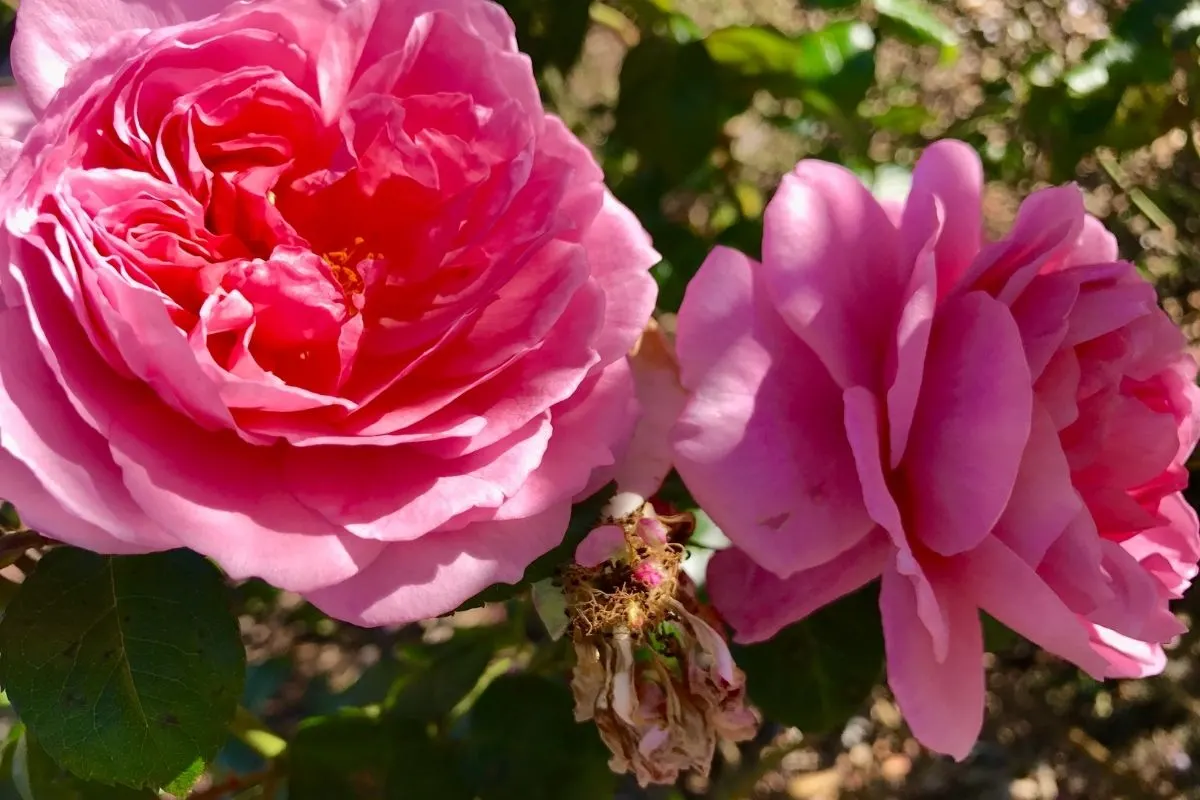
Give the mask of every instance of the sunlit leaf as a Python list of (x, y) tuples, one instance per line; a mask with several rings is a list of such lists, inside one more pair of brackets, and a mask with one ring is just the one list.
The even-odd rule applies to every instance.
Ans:
[(935, 45), (941, 48), (943, 59), (953, 58), (956, 54), (959, 43), (959, 37), (953, 29), (939, 18), (932, 3), (922, 0), (874, 0), (875, 7), (887, 32), (917, 44)]

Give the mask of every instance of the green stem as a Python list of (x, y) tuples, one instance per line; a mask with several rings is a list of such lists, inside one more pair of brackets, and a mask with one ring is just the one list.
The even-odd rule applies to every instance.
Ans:
[(232, 734), (238, 739), (264, 758), (268, 760), (279, 758), (286, 750), (288, 745), (286, 741), (268, 729), (264, 723), (243, 707), (239, 706), (234, 718), (229, 727)]

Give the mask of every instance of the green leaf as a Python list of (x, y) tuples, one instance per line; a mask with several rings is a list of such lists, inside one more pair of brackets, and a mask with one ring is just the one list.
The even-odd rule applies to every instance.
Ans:
[(774, 28), (763, 26), (735, 26), (715, 30), (706, 36), (704, 42), (709, 53), (716, 62), (735, 68), (745, 75), (796, 74), (800, 67), (801, 47), (797, 38), (788, 37)]
[(990, 615), (980, 612), (981, 621), (985, 650), (990, 653), (1000, 653), (1011, 649), (1024, 640), (1022, 636), (1000, 622)]
[(412, 800), (416, 798), (436, 798), (440, 800), (473, 800), (474, 796), (468, 785), (462, 762), (461, 746), (456, 743), (433, 740), (426, 731), (412, 723), (391, 723), (386, 733), (393, 748), (393, 758), (385, 786), (385, 800)]
[(1189, 0), (1139, 0), (1127, 4), (1124, 12), (1110, 23), (1115, 37), (1144, 44), (1161, 42), (1165, 31), (1178, 25), (1176, 21), (1182, 14), (1186, 22)]
[(895, 133), (911, 135), (920, 133), (924, 126), (935, 119), (934, 115), (927, 107), (919, 105), (912, 106), (892, 106), (885, 111), (869, 118), (873, 127)]
[(494, 656), (497, 645), (497, 629), (488, 627), (460, 629), (447, 641), (430, 646), (409, 648), (401, 652), (401, 677), (394, 686), (387, 702), (387, 715), (392, 718), (428, 722), (441, 722), (478, 682)]
[(553, 66), (565, 72), (578, 61), (590, 23), (589, 14), (590, 0), (555, 0), (551, 2), (541, 2), (537, 0), (499, 0), (514, 22), (520, 47), (530, 58), (536, 70), (540, 71), (547, 66)]
[(1110, 80), (1110, 72), (1119, 66), (1133, 64), (1137, 51), (1132, 43), (1116, 39), (1110, 39), (1103, 42), (1097, 49), (1090, 53), (1082, 63), (1066, 72), (1062, 79), (1071, 93), (1076, 97), (1084, 97), (1106, 88)]
[(772, 28), (760, 26), (736, 26), (713, 31), (704, 42), (714, 60), (723, 67), (738, 73), (749, 86), (768, 90), (779, 96), (792, 96), (804, 101), (805, 113), (828, 122), (849, 142), (864, 143), (869, 135), (853, 113), (875, 81), (875, 35), (870, 27), (860, 21), (840, 21), (798, 36), (787, 36)]
[(291, 763), (288, 786), (288, 797), (292, 800), (326, 800), (330, 798), (382, 798), (388, 758), (388, 744), (382, 735), (381, 723), (359, 712), (349, 710), (339, 716), (304, 720), (289, 748)]
[(872, 584), (816, 612), (805, 619), (786, 628), (764, 643), (733, 648), (734, 659), (747, 675), (747, 690), (751, 699), (770, 721), (799, 728), (807, 734), (827, 732), (843, 724), (858, 709), (882, 676), (884, 661), (884, 649), (878, 609), (878, 587)]
[(740, 109), (724, 109), (717, 88), (720, 78), (717, 67), (702, 42), (679, 43), (663, 37), (647, 36), (626, 54), (621, 70), (614, 138), (636, 149), (647, 162), (646, 166), (661, 170), (674, 182), (682, 181), (705, 164), (720, 138), (721, 128), (727, 118)]
[(943, 59), (950, 59), (956, 56), (960, 38), (951, 27), (939, 19), (932, 5), (924, 0), (875, 0), (875, 7), (881, 19), (881, 23), (885, 31), (900, 38), (918, 45), (930, 44), (940, 46)]
[(0, 667), (11, 704), (48, 753), (67, 770), (88, 780), (157, 788), (170, 782), (200, 759), (210, 757), (226, 737), (226, 725), (233, 716), (244, 678), (245, 658), (236, 621), (229, 608), (221, 574), (202, 557), (186, 551), (127, 557), (108, 557), (64, 547), (47, 553), (8, 607), (0, 626)]
[(590, 531), (597, 526), (601, 510), (614, 493), (614, 484), (610, 483), (572, 508), (570, 520), (562, 542), (528, 566), (519, 584), (496, 584), (463, 603), (457, 610), (463, 610), (487, 604), (508, 601), (530, 584), (552, 577), (559, 566), (573, 560), (575, 548)]
[(204, 773), (206, 766), (204, 759), (199, 758), (187, 768), (163, 787), (164, 791), (177, 797), (186, 797), (190, 792), (192, 788)]
[(531, 588), (531, 601), (539, 617), (552, 641), (557, 641), (565, 634), (568, 626), (568, 620), (566, 612), (566, 599), (562, 589), (554, 584), (553, 579), (547, 579), (533, 584)]
[(467, 745), (475, 789), (482, 800), (608, 800), (615, 796), (616, 778), (607, 767), (608, 755), (593, 725), (576, 723), (573, 718), (573, 698), (564, 683), (526, 674), (498, 677), (478, 700), (470, 713)]
[(21, 530), (23, 526), (17, 509), (9, 501), (2, 501), (0, 504), (0, 530), (9, 531), (16, 531)]
[(709, 53), (716, 62), (750, 77), (761, 77), (765, 87), (782, 94), (799, 95), (807, 88), (824, 88), (846, 104), (857, 104), (874, 78), (874, 57), (875, 37), (870, 27), (858, 21), (834, 22), (819, 30), (795, 36), (788, 36), (773, 28), (765, 26), (733, 26), (712, 31), (704, 40)]
[(53, 761), (34, 737), (27, 732), (16, 744), (12, 766), (12, 779), (22, 800), (156, 800), (157, 794), (149, 790), (112, 786), (84, 781), (64, 771)]
[(471, 800), (465, 788), (456, 748), (453, 744), (433, 741), (420, 723), (388, 722), (356, 710), (348, 710), (337, 715), (307, 719), (301, 726), (289, 750), (290, 768), (288, 795), (291, 800), (405, 800), (409, 798), (437, 798), (441, 800)]
[(14, 781), (13, 771), (17, 747), (23, 737), (24, 727), (20, 722), (16, 722), (9, 731), (0, 746), (0, 800), (26, 800), (20, 793)]

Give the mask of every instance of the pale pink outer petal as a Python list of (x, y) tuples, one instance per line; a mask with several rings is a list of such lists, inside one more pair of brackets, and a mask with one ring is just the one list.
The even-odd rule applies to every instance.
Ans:
[(959, 557), (959, 567), (962, 571), (961, 585), (968, 594), (957, 601), (980, 607), (999, 621), (1049, 652), (1068, 660), (1095, 677), (1103, 678), (1106, 668), (1105, 661), (1091, 647), (1089, 641), (1089, 627), (1085, 621), (1070, 610), (1050, 587), (1035, 573), (1033, 568), (996, 537), (988, 537), (974, 550)]
[(432, 12), (445, 12), (457, 18), (462, 26), (488, 43), (491, 47), (508, 52), (517, 52), (514, 23), (500, 5), (479, 0), (378, 0), (380, 9), (374, 31), (364, 50), (364, 64), (368, 65), (394, 51), (417, 17)]
[(879, 576), (892, 550), (889, 540), (882, 530), (877, 530), (863, 539), (852, 548), (826, 563), (782, 579), (758, 565), (746, 554), (734, 547), (716, 552), (707, 565), (706, 588), (714, 607), (736, 632), (736, 640), (743, 643), (763, 642), (785, 627), (804, 618), (824, 606), (862, 587)]
[(943, 556), (968, 551), (986, 536), (1003, 512), (1012, 491), (1030, 429), (1032, 395), (1029, 372), (1016, 325), (1006, 307), (982, 292), (973, 292), (947, 301), (939, 311), (930, 343), (928, 363), (903, 468), (907, 477), (907, 495), (912, 512), (912, 534)]
[[(76, 412), (43, 358), (29, 321), (26, 308), (0, 310), (0, 447), (13, 460), (13, 483), (0, 486), (0, 492), (49, 537), (83, 545), (83, 536), (110, 551), (147, 551), (174, 548), (180, 544), (137, 506), (122, 482), (122, 477), (103, 437), (85, 423)], [(92, 532), (104, 531), (113, 541), (106, 544)], [(84, 524), (77, 533), (69, 523), (75, 518)], [(36, 506), (33, 516), (24, 507)], [(53, 510), (53, 502), (61, 505), (61, 511)]]
[(626, 541), (621, 527), (614, 525), (603, 525), (592, 530), (578, 545), (575, 552), (575, 562), (581, 566), (589, 568), (595, 567), (606, 561), (619, 557), (626, 550)]
[(844, 430), (841, 393), (815, 355), (779, 319), (755, 285), (753, 272), (760, 267), (738, 252), (719, 247), (713, 251), (689, 285), (678, 319), (677, 347), (684, 386), (693, 394), (672, 433), (677, 469), (699, 503), (733, 542), (761, 565), (782, 577), (824, 563), (854, 545), (875, 526), (863, 507), (862, 492)]
[(1151, 644), (1127, 637), (1106, 628), (1093, 625), (1091, 632), (1092, 646), (1107, 663), (1104, 678), (1144, 678), (1160, 674), (1166, 666), (1167, 660), (1163, 647), (1158, 644)]
[(657, 284), (648, 270), (662, 259), (653, 248), (649, 237), (632, 212), (605, 190), (603, 207), (584, 234), (583, 243), (587, 250), (591, 274), (604, 291), (607, 301), (603, 331), (595, 346), (604, 364), (621, 357), (633, 346), (654, 309), (657, 293)]
[(945, 658), (937, 660), (929, 633), (918, 618), (914, 588), (911, 580), (889, 565), (883, 572), (880, 600), (887, 661), (888, 683), (914, 736), (928, 748), (961, 760), (970, 753), (982, 727), (985, 700), (982, 631), (977, 609), (973, 603), (953, 594), (953, 588), (934, 585), (948, 620), (949, 646)]
[(640, 407), (640, 416), (629, 446), (616, 472), (618, 490), (649, 497), (656, 493), (672, 468), (672, 456), (669, 437), (671, 429), (687, 402), (687, 395), (679, 381), (679, 369), (673, 347), (657, 323), (652, 323), (646, 330), (630, 359)]
[(1063, 263), (1064, 268), (1081, 265), (1104, 264), (1119, 260), (1119, 252), (1116, 238), (1104, 225), (1100, 220), (1089, 214), (1084, 218), (1084, 224), (1074, 248)]
[(604, 292), (607, 299), (601, 335), (593, 344), (604, 366), (621, 357), (634, 347), (654, 309), (658, 287), (648, 270), (662, 259), (652, 245), (651, 239), (634, 214), (603, 187), (603, 173), (592, 154), (558, 116), (546, 115), (538, 145), (546, 152), (571, 164), (576, 172), (575, 179), (579, 184), (563, 203), (563, 208), (572, 208), (572, 202), (583, 208), (593, 208), (590, 192), (600, 191), (600, 206), (593, 219), (575, 219), (577, 224), (582, 225), (581, 242), (586, 251), (589, 273)]
[(914, 169), (912, 185), (901, 226), (902, 234), (909, 238), (908, 229), (912, 226), (922, 204), (929, 199), (936, 199), (945, 218), (934, 249), (936, 264), (936, 289), (938, 297), (944, 297), (965, 273), (978, 253), (983, 240), (982, 204), (983, 172), (979, 157), (969, 145), (956, 140), (944, 140), (932, 144), (923, 151)]
[(134, 554), (157, 551), (165, 548), (125, 541), (73, 514), (58, 500), (49, 494), (34, 474), (19, 461), (8, 453), (0, 450), (0, 491), (3, 497), (18, 506), (22, 522), (30, 528), (53, 536), (56, 540), (102, 554)]
[(335, 526), (367, 540), (406, 541), (421, 537), (467, 512), (500, 508), (507, 498), (519, 491), (527, 478), (542, 463), (553, 429), (548, 411), (503, 441), (460, 458), (439, 459), (400, 444), (392, 447), (320, 447), (288, 448), (282, 459), (288, 490), (304, 504)]
[(984, 288), (1006, 304), (1012, 304), (1039, 274), (1060, 269), (1075, 245), (1083, 229), (1085, 216), (1082, 193), (1074, 184), (1036, 190), (1022, 202), (1012, 229), (1003, 240), (984, 246), (956, 289), (967, 291)]
[(363, 626), (399, 624), (449, 613), (475, 594), (495, 583), (515, 583), (521, 579), (528, 564), (560, 542), (570, 517), (570, 503), (562, 503), (534, 517), (501, 522), (478, 522), (454, 532), (436, 531), (411, 542), (393, 543), (369, 566), (344, 582), (306, 594), (307, 599), (330, 616)]
[(588, 496), (612, 479), (612, 473), (634, 428), (637, 416), (637, 404), (632, 376), (627, 360), (621, 360), (610, 365), (597, 375), (593, 375), (572, 398), (551, 408), (552, 436), (540, 464), (525, 480), (519, 490), (502, 504), (495, 514), (496, 521), (516, 520), (541, 514), (563, 502)]
[[(246, 444), (231, 434), (208, 434), (153, 401), (142, 400), (116, 409), (107, 423), (113, 455), (137, 504), (187, 546), (216, 560), (234, 579), (259, 577), (281, 588), (301, 592), (329, 584), (357, 573), (382, 552), (383, 543), (360, 538), (332, 525), (301, 504), (296, 497), (286, 490), (278, 451)], [(189, 453), (185, 460), (178, 453)]]
[(24, 140), (29, 130), (36, 121), (36, 117), (18, 88), (14, 85), (0, 86), (0, 139), (13, 140), (18, 143)]
[(1160, 582), (1120, 544), (1109, 540), (1101, 540), (1104, 556), (1103, 567), (1114, 593), (1113, 599), (1088, 614), (1088, 619), (1099, 626), (1105, 627), (1123, 635), (1154, 643), (1163, 643), (1186, 631), (1186, 627), (1169, 611)]
[(14, 74), (32, 109), (39, 114), (64, 82), (70, 69), (117, 34), (138, 29), (156, 29), (206, 17), (219, 12), (231, 4), (233, 0), (23, 0), (20, 6), (16, 29), (11, 48), (11, 60)]
[[(854, 174), (840, 166), (817, 161), (802, 161), (781, 183), (764, 214), (763, 273), (771, 298), (788, 325), (817, 355), (842, 389), (858, 384), (875, 390), (882, 380), (884, 355), (893, 337), (892, 329), (913, 264), (901, 264), (898, 234), (889, 217)], [(861, 298), (871, 296), (876, 302), (863, 303)]]
[(1155, 556), (1165, 562), (1166, 569), (1154, 571), (1166, 591), (1174, 597), (1180, 597), (1200, 571), (1197, 566), (1197, 561), (1200, 557), (1200, 529), (1198, 525), (1196, 512), (1179, 492), (1162, 499), (1157, 513), (1166, 520), (1166, 524), (1144, 531), (1122, 542), (1121, 546), (1140, 562)]

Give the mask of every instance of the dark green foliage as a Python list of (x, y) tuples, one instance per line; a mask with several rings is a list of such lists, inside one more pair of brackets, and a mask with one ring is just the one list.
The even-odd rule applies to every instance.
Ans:
[(62, 766), (85, 779), (153, 789), (170, 783), (200, 759), (211, 756), (226, 736), (226, 725), (233, 715), (244, 677), (244, 653), (221, 576), (204, 558), (182, 551), (147, 556), (104, 557), (71, 548), (49, 552), (6, 610), (0, 631), (4, 686), (14, 707), (46, 752)]
[(878, 587), (873, 584), (818, 611), (802, 621), (790, 626), (764, 643), (734, 648), (734, 658), (747, 675), (747, 685), (751, 698), (771, 720), (800, 728), (805, 733), (823, 733), (840, 726), (860, 708), (883, 674), (884, 651), (878, 607)]
[(482, 800), (611, 800), (617, 779), (607, 768), (607, 754), (593, 725), (576, 724), (572, 715), (572, 696), (564, 683), (530, 675), (511, 675), (496, 680), (479, 699), (471, 712), (468, 731), (469, 766)]

